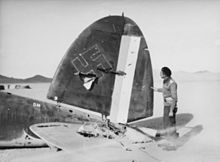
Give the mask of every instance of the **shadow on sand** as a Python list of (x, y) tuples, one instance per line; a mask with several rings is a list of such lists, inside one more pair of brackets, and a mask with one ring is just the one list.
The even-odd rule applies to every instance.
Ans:
[(200, 133), (203, 129), (203, 126), (201, 125), (196, 125), (198, 126), (191, 127), (189, 131), (180, 137), (178, 138), (173, 139), (169, 139), (167, 143), (159, 144), (157, 145), (160, 147), (164, 150), (169, 151), (174, 151), (178, 149), (180, 147), (181, 147), (193, 137)]
[[(193, 118), (193, 115), (189, 113), (183, 113), (181, 114), (177, 114), (176, 119), (176, 126), (179, 130), (180, 129), (184, 127), (188, 129), (189, 129), (186, 133), (182, 135), (178, 138), (165, 138), (166, 143), (158, 144), (159, 148), (160, 146), (163, 150), (170, 151), (174, 151), (178, 149), (178, 148), (182, 146), (187, 142), (193, 137), (200, 133), (203, 129), (203, 126), (201, 125), (197, 125), (193, 127), (185, 127), (186, 124), (190, 122)], [(163, 117), (158, 117), (156, 118), (143, 120), (141, 121), (134, 122), (130, 125), (138, 127), (143, 127), (150, 128), (156, 130), (162, 130), (163, 128)]]
[[(134, 122), (130, 125), (140, 127), (145, 127), (157, 130), (163, 129), (163, 117), (158, 117), (156, 118), (143, 120), (141, 121)], [(183, 113), (181, 114), (177, 114), (176, 117), (176, 126), (178, 127), (182, 127), (186, 125), (188, 123), (193, 119), (193, 115), (189, 113)]]

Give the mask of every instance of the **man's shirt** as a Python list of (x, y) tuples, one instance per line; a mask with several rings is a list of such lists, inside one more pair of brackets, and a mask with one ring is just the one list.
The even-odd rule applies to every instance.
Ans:
[(172, 78), (168, 78), (168, 79), (163, 81), (163, 89), (164, 105), (166, 106), (170, 106), (172, 102), (178, 103), (177, 102), (178, 99), (177, 94), (177, 84)]

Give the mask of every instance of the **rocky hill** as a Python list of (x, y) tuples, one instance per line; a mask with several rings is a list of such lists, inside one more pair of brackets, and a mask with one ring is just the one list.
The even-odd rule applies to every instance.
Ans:
[(50, 82), (53, 80), (50, 78), (48, 78), (41, 75), (36, 75), (32, 77), (24, 79), (15, 78), (11, 77), (7, 77), (2, 75), (0, 75), (0, 83), (39, 83), (46, 82)]

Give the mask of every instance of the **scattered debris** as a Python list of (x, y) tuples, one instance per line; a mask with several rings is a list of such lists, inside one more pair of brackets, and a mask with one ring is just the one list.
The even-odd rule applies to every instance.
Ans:
[(36, 126), (40, 128), (47, 127), (56, 127), (61, 125), (51, 124), (49, 125), (42, 125)]
[(0, 90), (5, 90), (5, 89), (4, 85), (0, 85)]
[(132, 149), (128, 148), (126, 148), (126, 151), (132, 151)]
[(115, 136), (123, 135), (126, 130), (125, 126), (119, 125), (116, 126), (116, 125), (108, 121), (105, 123), (90, 123), (92, 122), (86, 123), (79, 128), (78, 133), (86, 137), (105, 137), (103, 138), (113, 139), (117, 137)]
[(153, 142), (153, 140), (146, 140), (144, 141), (136, 141), (131, 143), (134, 144), (143, 144), (146, 143), (144, 144), (149, 143)]

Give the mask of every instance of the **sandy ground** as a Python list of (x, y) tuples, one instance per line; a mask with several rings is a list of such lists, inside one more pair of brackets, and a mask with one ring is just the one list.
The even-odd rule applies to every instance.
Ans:
[[(133, 149), (127, 153), (122, 154), (119, 150), (115, 149), (109, 151), (107, 155), (109, 157), (114, 156), (113, 160), (107, 159), (107, 161), (131, 161), (132, 158), (121, 158), (122, 156), (133, 157), (133, 159), (139, 158), (139, 161), (161, 161), (172, 162), (176, 161), (199, 162), (205, 162), (207, 161), (216, 162), (220, 161), (220, 139), (219, 141), (220, 133), (220, 127), (218, 124), (220, 121), (219, 117), (220, 113), (219, 107), (220, 103), (219, 97), (220, 87), (220, 82), (214, 81), (211, 84), (206, 82), (189, 82), (179, 83), (178, 91), (179, 93), (179, 114), (184, 113), (189, 113), (193, 115), (193, 119), (183, 128), (179, 130), (180, 134), (187, 136), (179, 144), (176, 150), (170, 150), (162, 146), (168, 146), (167, 141), (152, 142), (144, 144), (144, 149)], [(18, 149), (0, 150), (0, 162), (20, 162), (39, 161), (43, 162), (50, 161), (66, 161), (64, 162), (73, 161), (104, 161), (105, 157), (100, 156), (101, 149), (98, 154), (96, 150), (89, 150), (86, 155), (74, 152), (56, 151), (55, 149), (47, 148), (40, 148), (38, 149)], [(154, 116), (151, 118), (162, 116), (161, 103), (162, 98), (160, 94), (155, 94)], [(34, 97), (40, 98), (39, 93)], [(155, 86), (159, 86), (161, 84), (157, 82)], [(44, 88), (44, 93), (48, 90)], [(140, 158), (141, 156), (150, 158)], [(14, 93), (20, 93), (19, 91)], [(117, 156), (120, 160), (117, 160)], [(27, 92), (27, 94), (31, 92)], [(192, 130), (190, 134), (190, 130)]]

